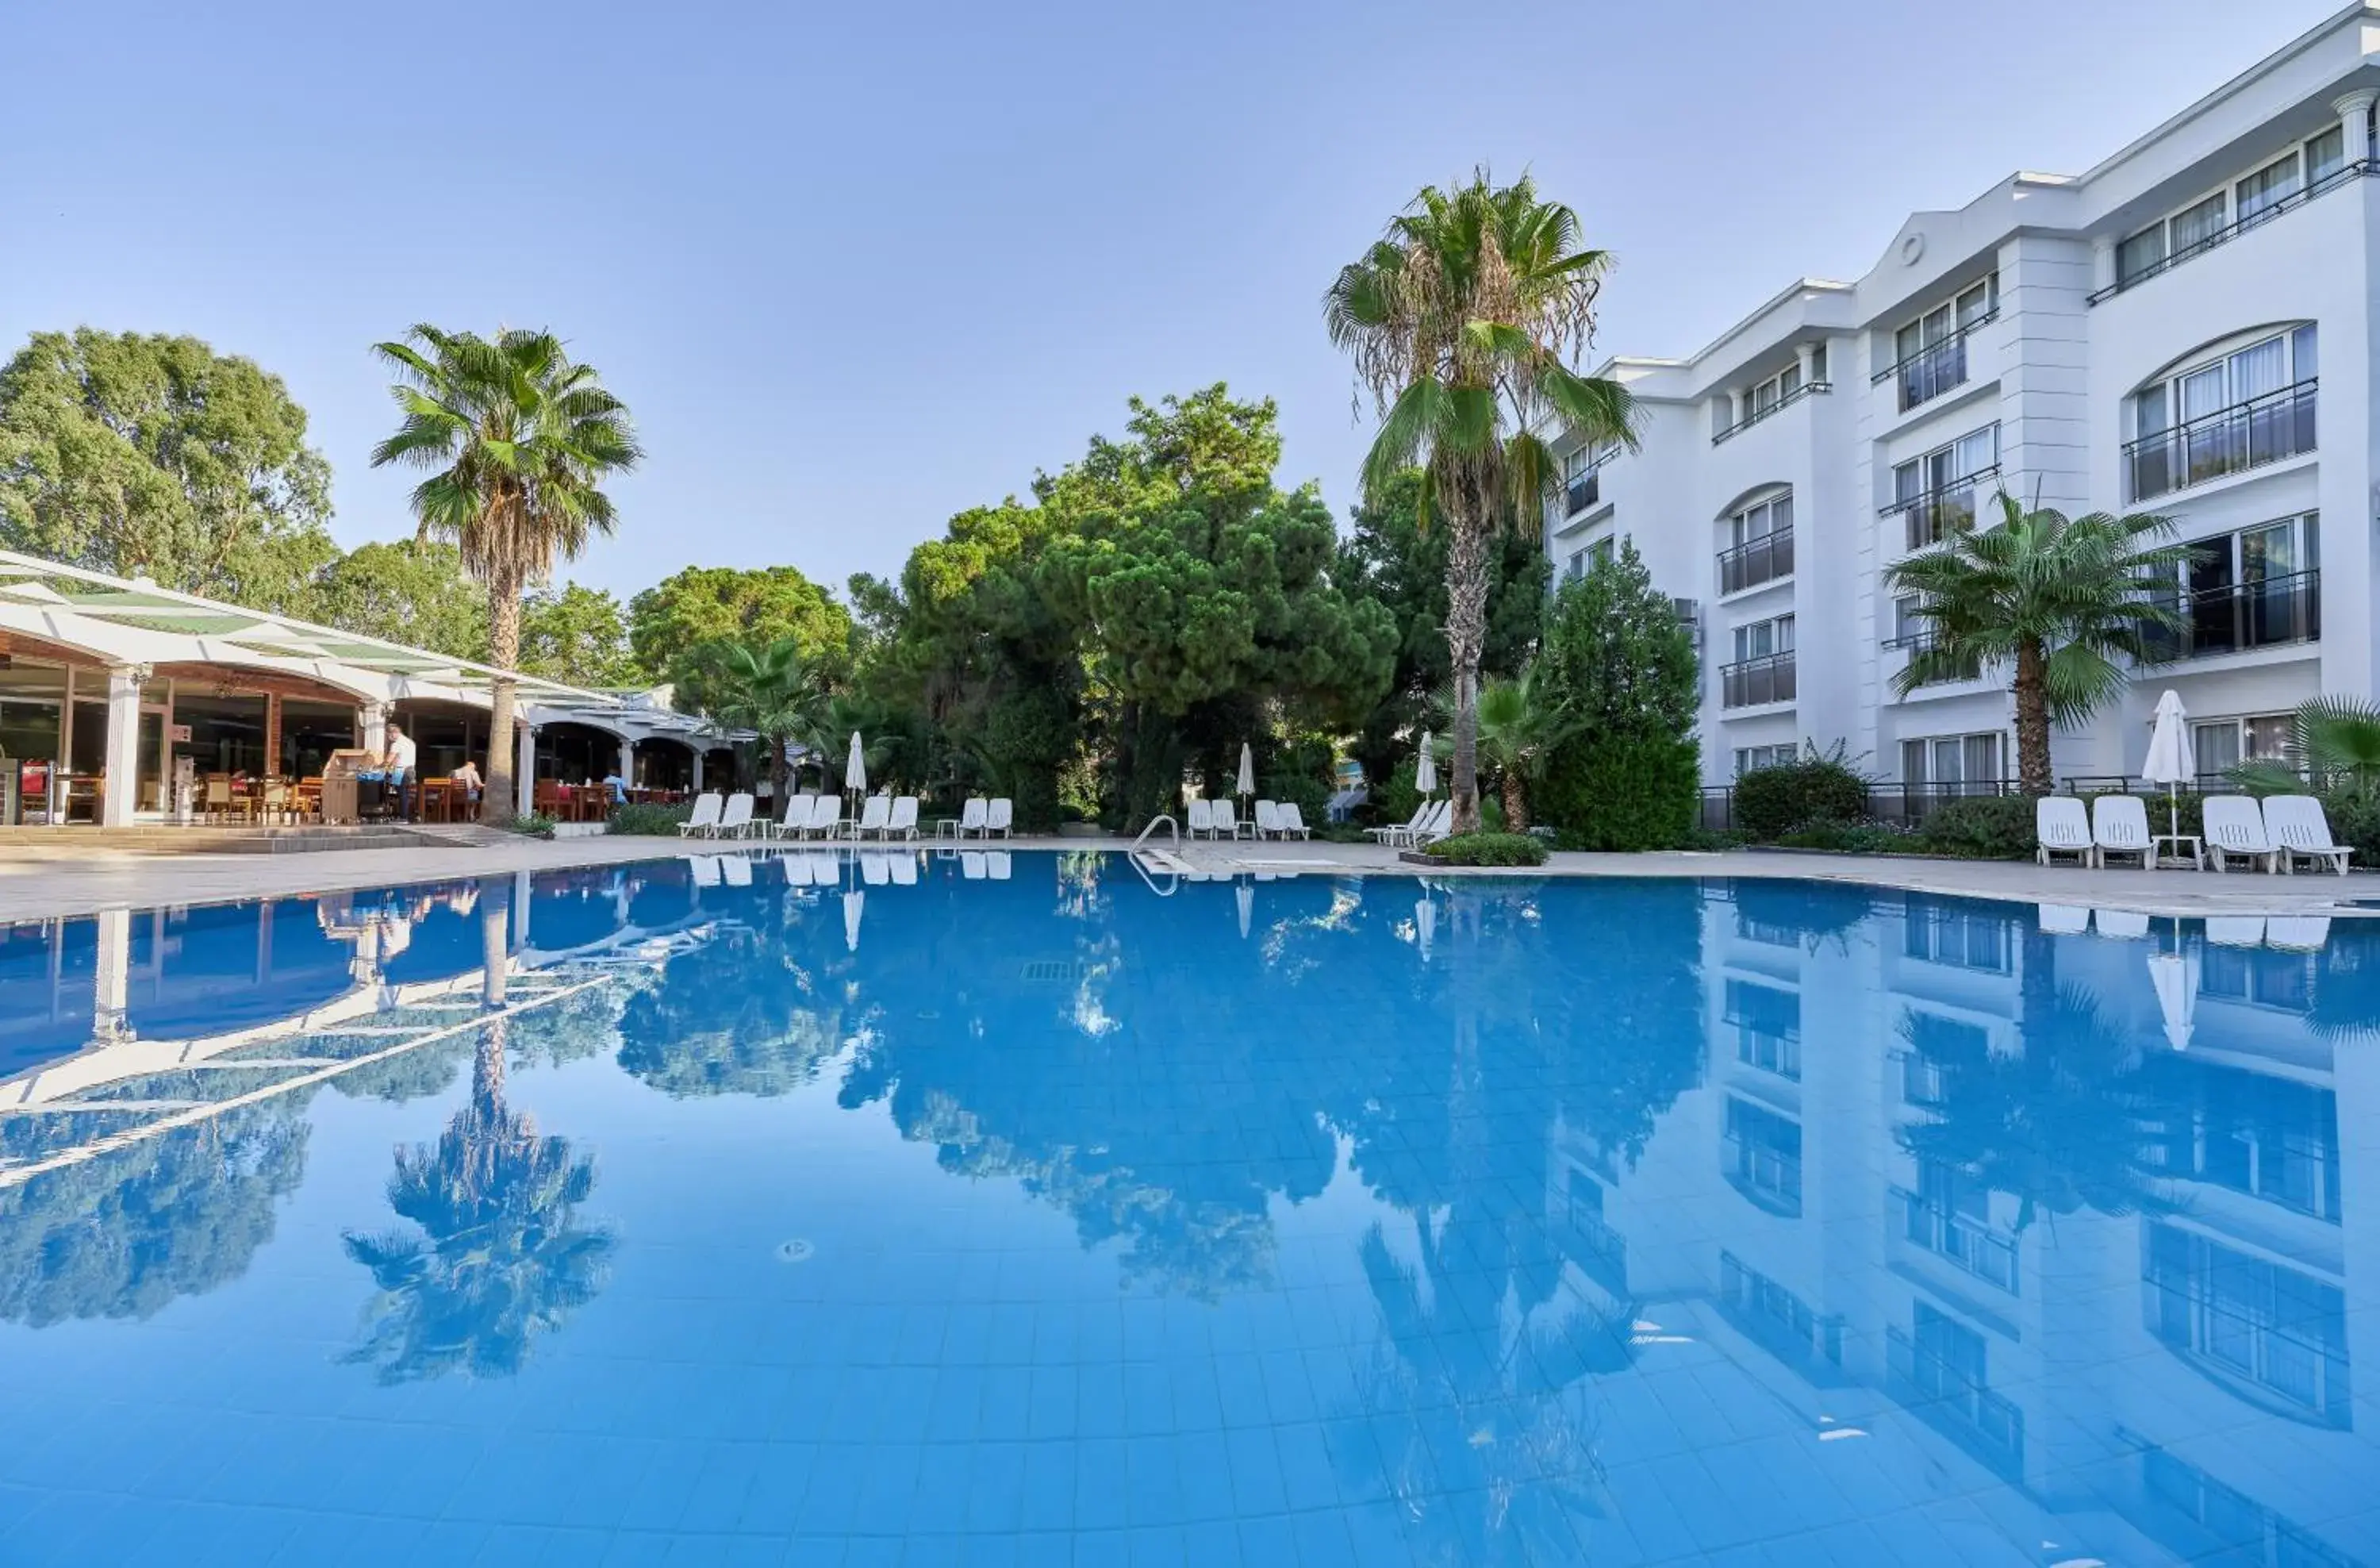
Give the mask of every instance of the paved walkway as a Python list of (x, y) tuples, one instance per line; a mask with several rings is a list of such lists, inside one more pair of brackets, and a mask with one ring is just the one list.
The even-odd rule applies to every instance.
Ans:
[[(0, 922), (86, 915), (107, 908), (196, 904), (638, 860), (683, 853), (676, 840), (606, 836), (546, 842), (525, 838), (449, 848), (333, 851), (291, 855), (155, 855), (84, 848), (9, 846), (0, 857)], [(2380, 880), (2301, 873), (2296, 877), (2038, 867), (2031, 864), (1748, 851), (1629, 855), (1556, 854), (1542, 870), (1481, 872), (1485, 876), (1803, 878), (1926, 892), (2121, 909), (2156, 915), (2301, 912), (2380, 918)], [(1239, 842), (1183, 844), (1181, 862), (1195, 874), (1427, 874), (1375, 845)], [(1016, 850), (1123, 849), (1123, 839), (1019, 839)]]

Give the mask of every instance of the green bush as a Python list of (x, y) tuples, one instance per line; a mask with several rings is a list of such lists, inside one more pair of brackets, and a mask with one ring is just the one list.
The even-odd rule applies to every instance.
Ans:
[(1425, 854), (1450, 866), (1484, 867), (1533, 867), (1544, 865), (1548, 852), (1543, 843), (1531, 835), (1484, 832), (1439, 840), (1425, 847)]
[(675, 836), (677, 827), (688, 820), (691, 810), (689, 804), (668, 805), (635, 803), (614, 805), (607, 820), (607, 833), (615, 835)]
[(2354, 853), (2350, 865), (2368, 869), (2380, 868), (2380, 796), (2349, 791), (2335, 791), (2320, 796), (2336, 843), (2351, 847)]
[(1310, 829), (1325, 820), (1330, 789), (1320, 779), (1307, 774), (1279, 773), (1260, 777), (1259, 796), (1280, 802), (1293, 802), (1298, 806), (1302, 819)]
[(542, 814), (517, 815), (499, 820), (496, 825), (518, 834), (550, 841), (556, 836), (557, 819)]
[(2024, 796), (1960, 797), (1941, 804), (1920, 824), (1912, 839), (1912, 845), (1922, 853), (1977, 859), (2031, 859), (2036, 849), (2036, 798)]
[(1386, 778), (1372, 784), (1364, 811), (1374, 824), (1402, 824), (1410, 821), (1420, 804), (1421, 796), (1415, 785), (1415, 762), (1409, 755)]
[(1556, 749), (1533, 794), (1537, 814), (1557, 829), (1562, 848), (1608, 852), (1630, 852), (1674, 848), (1685, 845), (1696, 828), (1700, 810), (1699, 754), (1695, 743), (1656, 735), (1635, 737), (1583, 737)]
[(1901, 828), (1873, 821), (1844, 821), (1829, 819), (1823, 819), (1804, 824), (1773, 841), (1781, 847), (1853, 854), (1903, 854), (1914, 846), (1912, 835)]
[(1864, 820), (1868, 814), (1868, 781), (1836, 757), (1807, 756), (1794, 762), (1751, 770), (1736, 779), (1732, 798), (1734, 825), (1755, 843), (1773, 843), (1817, 822), (1851, 823)]

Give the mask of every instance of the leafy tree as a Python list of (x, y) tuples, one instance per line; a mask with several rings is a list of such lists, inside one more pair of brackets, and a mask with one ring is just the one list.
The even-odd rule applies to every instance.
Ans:
[(2175, 602), (2179, 569), (2192, 556), (2189, 545), (2148, 542), (2171, 538), (2174, 525), (2159, 516), (2094, 513), (2072, 520), (2052, 509), (2028, 510), (2005, 490), (1998, 495), (2001, 519), (1989, 529), (1957, 528), (1937, 545), (1886, 568), (1888, 591), (1915, 597), (1931, 635), (1894, 680), (1902, 697), (1933, 681), (1972, 674), (1977, 665), (2012, 664), (2019, 771), (2024, 793), (2046, 796), (2054, 787), (2049, 737), (2053, 726), (2082, 723), (2121, 695), (2130, 679), (2119, 655), (2141, 664), (2155, 662), (2167, 638), (2188, 626)]
[(694, 650), (730, 641), (760, 650), (781, 639), (793, 638), (806, 661), (835, 663), (845, 658), (853, 631), (850, 614), (826, 590), (791, 565), (753, 569), (690, 566), (632, 597), (628, 608), (628, 638), (636, 661), (653, 679), (677, 684), (687, 705), (705, 706), (704, 671)]
[(622, 606), (611, 593), (567, 582), (559, 592), (546, 590), (530, 592), (523, 605), (519, 669), (527, 673), (586, 687), (601, 688), (630, 686), (638, 679), (638, 667), (631, 652)]
[(418, 541), (367, 543), (330, 563), (309, 590), (303, 613), (343, 629), (405, 643), (474, 661), (486, 660), (489, 650), (488, 604), (463, 572), (460, 553), (452, 544)]
[(275, 606), (335, 551), (324, 529), (331, 511), (329, 464), (306, 440), (307, 418), (280, 381), (244, 358), (221, 356), (197, 338), (79, 330), (38, 334), (0, 371), (0, 544), (89, 568), (152, 577), (169, 588)]
[[(557, 562), (577, 557), (592, 536), (613, 531), (616, 510), (601, 484), (641, 459), (625, 408), (589, 366), (573, 362), (552, 333), (506, 329), (492, 340), (419, 323), (375, 350), (399, 378), (392, 390), (404, 417), (397, 432), (373, 448), (373, 466), (395, 464), (432, 470), (411, 493), (423, 539), (454, 541), (465, 570), (487, 588), (491, 662), (504, 669), (518, 667), (523, 591), (549, 577)], [(490, 799), (512, 798), (516, 691), (510, 679), (494, 682), (487, 775)]]
[(1531, 526), (1554, 468), (1538, 431), (1557, 419), (1586, 442), (1634, 444), (1633, 398), (1617, 382), (1580, 375), (1569, 368), (1591, 340), (1595, 302), (1610, 259), (1607, 251), (1579, 249), (1579, 224), (1571, 208), (1540, 200), (1531, 179), (1495, 188), (1484, 170), (1449, 191), (1427, 187), (1361, 260), (1342, 269), (1325, 297), (1325, 319), (1333, 341), (1353, 353), (1359, 383), (1372, 394), (1382, 422), (1362, 470), (1366, 494), (1378, 496), (1402, 471), (1418, 464), (1428, 475), (1423, 522), (1441, 514), (1449, 528), (1447, 638), (1454, 687), (1453, 832), (1478, 830), (1475, 703), (1486, 636), (1490, 536), (1500, 526)]
[(756, 650), (737, 640), (707, 644), (690, 668), (699, 672), (708, 713), (723, 724), (757, 732), (768, 757), (774, 799), (782, 803), (787, 796), (786, 743), (795, 741), (823, 750), (827, 734), (826, 687), (820, 668), (805, 653), (799, 639), (787, 635)]
[(1579, 847), (1617, 851), (1665, 847), (1678, 843), (1693, 826), (1699, 801), (1698, 667), (1692, 639), (1667, 596), (1657, 590), (1633, 542), (1623, 541), (1621, 551), (1564, 587), (1553, 603), (1535, 678), (1567, 716), (1570, 726), (1545, 757), (1542, 813)]
[[(1452, 670), (1445, 630), (1449, 609), (1447, 580), (1450, 530), (1421, 526), (1426, 474), (1411, 468), (1392, 479), (1380, 494), (1355, 506), (1335, 578), (1348, 594), (1378, 601), (1388, 609), (1399, 631), (1396, 662), (1387, 697), (1369, 715), (1349, 748), (1371, 779), (1384, 779), (1411, 753), (1410, 732), (1422, 725), (1436, 695), (1451, 690)], [(1488, 543), (1488, 587), (1481, 662), (1482, 679), (1519, 674), (1539, 640), (1551, 572), (1535, 533), (1513, 528), (1496, 530)]]

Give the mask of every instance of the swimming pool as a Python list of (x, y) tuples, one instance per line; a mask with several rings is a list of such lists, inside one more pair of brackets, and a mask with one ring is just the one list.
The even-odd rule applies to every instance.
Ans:
[(0, 954), (0, 1562), (1347, 1563), (2349, 1562), (2380, 1558), (2380, 939), (2357, 923), (2163, 921), (1779, 881), (1475, 882), (1325, 877), (1153, 887), (1112, 857), (903, 854), (704, 859), (10, 928)]

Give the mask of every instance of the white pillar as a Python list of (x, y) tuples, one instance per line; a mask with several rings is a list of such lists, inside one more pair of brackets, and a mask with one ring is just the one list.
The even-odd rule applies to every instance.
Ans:
[(634, 742), (623, 737), (618, 744), (618, 773), (624, 784), (634, 784)]
[(703, 772), (704, 752), (698, 746), (691, 746), (692, 755), (691, 791), (699, 794), (703, 787)]
[(108, 673), (108, 698), (102, 824), (110, 827), (129, 826), (133, 820), (138, 796), (139, 725), (141, 680), (146, 672), (136, 666), (110, 665)]
[(132, 1038), (128, 1021), (128, 997), (130, 911), (126, 908), (102, 911), (95, 917), (96, 937), (94, 1003), (91, 1039), (97, 1042), (119, 1041)]
[(528, 816), (533, 810), (535, 762), (535, 728), (525, 723), (516, 723), (516, 815)]
[(368, 701), (361, 706), (361, 744), (363, 748), (377, 757), (386, 751), (386, 726), (388, 716), (388, 705), (382, 702)]
[(1816, 345), (1805, 343), (1798, 346), (1797, 349), (1802, 383), (1805, 386), (1819, 381), (1816, 365)]
[(2380, 91), (2366, 89), (2349, 93), (2334, 101), (2333, 107), (2340, 118), (2343, 133), (2343, 151), (2346, 161), (2350, 165), (2372, 157), (2370, 128), (2374, 103), (2380, 103)]

